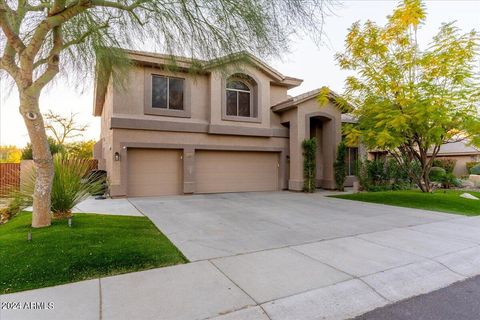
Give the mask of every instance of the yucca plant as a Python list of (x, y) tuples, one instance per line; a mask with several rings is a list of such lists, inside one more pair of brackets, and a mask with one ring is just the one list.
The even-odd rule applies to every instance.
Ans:
[[(55, 173), (52, 186), (51, 199), (51, 211), (56, 218), (68, 217), (71, 216), (72, 210), (78, 203), (84, 200), (93, 194), (99, 193), (104, 187), (105, 182), (104, 179), (98, 176), (89, 174), (92, 168), (91, 163), (88, 159), (83, 159), (73, 158), (63, 154), (56, 154), (53, 160)], [(33, 193), (35, 182), (35, 173), (33, 170), (26, 174), (26, 178), (22, 182), (20, 189), (12, 193), (11, 211), (20, 211), (33, 203)]]

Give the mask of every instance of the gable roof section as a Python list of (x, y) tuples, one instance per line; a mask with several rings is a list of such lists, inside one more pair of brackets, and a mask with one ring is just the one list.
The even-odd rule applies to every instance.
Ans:
[[(286, 100), (276, 104), (271, 107), (272, 111), (277, 112), (284, 112), (292, 109), (298, 107), (302, 103), (309, 100), (317, 98), (322, 89), (318, 88), (302, 94), (290, 98)], [(329, 100), (337, 106), (337, 100), (340, 96), (331, 90), (330, 89), (329, 96)]]
[[(170, 67), (180, 71), (188, 71), (193, 69), (201, 73), (210, 73), (213, 69), (218, 68), (227, 64), (233, 64), (237, 62), (242, 62), (254, 66), (271, 78), (276, 85), (284, 86), (290, 89), (299, 85), (304, 81), (300, 79), (286, 76), (275, 69), (271, 67), (252, 54), (245, 51), (210, 60), (195, 60), (190, 58), (163, 54), (130, 50), (124, 50), (132, 62), (138, 65), (157, 67)], [(108, 84), (108, 79), (105, 81), (97, 81), (96, 78), (94, 89), (94, 108), (93, 113), (96, 117), (101, 115)]]

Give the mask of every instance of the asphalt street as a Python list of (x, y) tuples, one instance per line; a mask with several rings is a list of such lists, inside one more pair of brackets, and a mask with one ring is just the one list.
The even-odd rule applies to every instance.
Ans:
[(355, 320), (453, 320), (480, 320), (480, 275), (476, 277), (460, 282), (454, 284), (442, 289), (426, 294), (415, 297), (373, 310), (361, 316), (355, 318)]

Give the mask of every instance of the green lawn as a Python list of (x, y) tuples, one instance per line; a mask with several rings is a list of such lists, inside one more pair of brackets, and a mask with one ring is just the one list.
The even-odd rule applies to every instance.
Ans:
[[(105, 215), (83, 214), (77, 214), (73, 219), (73, 226), (69, 228), (66, 220), (54, 221), (51, 227), (40, 229), (30, 229), (31, 213), (22, 213), (6, 224), (0, 226), (0, 294), (38, 288), (105, 276), (188, 262), (182, 254), (154, 225), (151, 221), (144, 217), (109, 216)], [(27, 233), (32, 230), (32, 242), (27, 242)]]
[[(425, 193), (415, 190), (410, 190), (406, 191), (365, 192), (353, 194), (337, 195), (331, 197), (359, 201), (384, 204), (397, 206), (430, 210), (472, 216), (480, 215), (480, 201), (467, 199), (458, 196), (465, 191), (442, 190), (438, 190), (433, 193)], [(480, 198), (480, 192), (467, 192), (469, 193)]]

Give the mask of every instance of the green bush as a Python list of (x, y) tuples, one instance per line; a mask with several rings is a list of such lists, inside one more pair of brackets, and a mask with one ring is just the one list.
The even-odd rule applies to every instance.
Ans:
[(461, 181), (452, 173), (446, 173), (440, 180), (441, 183), (443, 188), (449, 189), (453, 187), (460, 187), (461, 185)]
[[(47, 138), (51, 154), (53, 155), (64, 151), (64, 148), (56, 142), (53, 138), (49, 137)], [(33, 154), (32, 147), (31, 143), (28, 143), (24, 149), (22, 149), (22, 154), (21, 159), (24, 160), (33, 160)]]
[(480, 164), (478, 164), (474, 166), (470, 169), (470, 173), (476, 175), (480, 175)]
[[(403, 190), (412, 189), (412, 182), (407, 171), (406, 171), (405, 166), (399, 165), (395, 159), (380, 159), (378, 160), (369, 160), (359, 161), (358, 168), (358, 177), (360, 185), (364, 190), (369, 191)], [(412, 171), (418, 166), (413, 162), (411, 162), (409, 167)]]
[(311, 193), (315, 191), (316, 187), (316, 141), (314, 137), (310, 139), (305, 139), (302, 143), (304, 159), (304, 184), (303, 191)]
[(433, 167), (440, 167), (444, 169), (445, 169), (446, 173), (453, 173), (457, 160), (453, 159), (445, 158), (438, 158), (433, 160)]
[(467, 162), (466, 164), (467, 172), (470, 173), (472, 168), (477, 165), (480, 165), (480, 162)]
[(344, 185), (346, 178), (346, 155), (347, 149), (345, 144), (342, 140), (338, 146), (337, 149), (337, 153), (336, 160), (334, 163), (334, 167), (335, 181), (337, 190), (342, 191), (344, 191)]
[(432, 167), (430, 171), (429, 176), (430, 180), (436, 182), (441, 182), (444, 177), (447, 173), (445, 169), (440, 167)]

